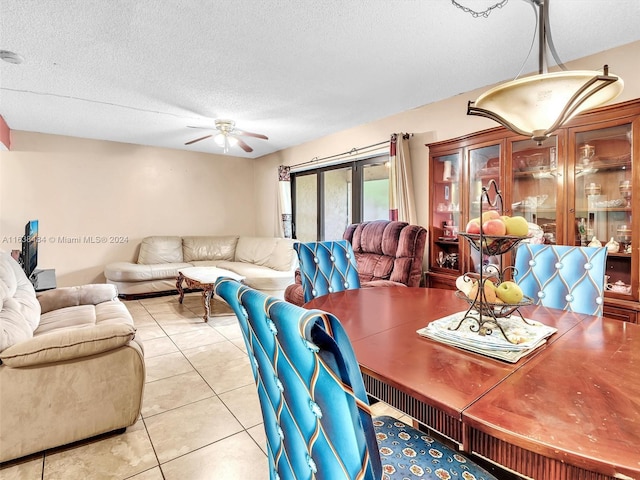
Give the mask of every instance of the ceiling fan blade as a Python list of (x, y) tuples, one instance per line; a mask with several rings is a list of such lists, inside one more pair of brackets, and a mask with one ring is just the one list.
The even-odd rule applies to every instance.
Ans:
[(210, 134), (190, 141), (185, 143), (185, 145), (189, 145), (200, 141), (211, 137), (214, 135), (212, 134)]
[(248, 153), (253, 151), (253, 149), (246, 143), (242, 140), (238, 138), (236, 138), (237, 141), (239, 146), (246, 152)]
[(214, 130), (215, 128), (216, 127), (199, 126), (189, 126), (188, 124), (187, 128), (203, 129)]
[(255, 133), (234, 129), (233, 132), (234, 135), (238, 135), (247, 136), (268, 140), (268, 138), (266, 135)]

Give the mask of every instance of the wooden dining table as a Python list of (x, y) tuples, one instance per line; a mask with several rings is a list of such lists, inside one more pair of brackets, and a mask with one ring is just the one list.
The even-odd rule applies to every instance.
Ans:
[(515, 363), (509, 363), (423, 337), (416, 332), (433, 321), (468, 308), (468, 304), (450, 290), (430, 288), (382, 287), (357, 289), (329, 294), (309, 301), (304, 307), (327, 311), (337, 316), (350, 337), (368, 393), (373, 397), (389, 404), (454, 442), (463, 450), (482, 457), (518, 474), (539, 480), (610, 479), (640, 479), (640, 325), (544, 307), (528, 306), (519, 309), (523, 316), (558, 329), (544, 345)]

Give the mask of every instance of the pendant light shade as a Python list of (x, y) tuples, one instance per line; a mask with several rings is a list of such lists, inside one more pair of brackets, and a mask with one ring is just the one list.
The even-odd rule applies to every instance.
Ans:
[[(603, 68), (603, 72), (582, 70), (547, 73), (545, 54), (547, 46), (548, 14), (549, 0), (529, 0), (538, 8), (539, 54), (539, 74), (514, 80), (497, 86), (484, 93), (475, 102), (469, 101), (467, 114), (481, 116), (492, 119), (514, 132), (531, 138), (540, 144), (554, 131), (578, 113), (594, 108), (614, 99), (622, 92), (624, 84), (619, 77), (609, 74), (607, 64)], [(557, 61), (556, 51), (552, 48), (554, 55)], [(564, 66), (558, 61), (559, 66)]]
[(542, 142), (550, 134), (571, 118), (579, 113), (603, 104), (617, 97), (623, 90), (623, 80), (616, 76), (609, 74), (606, 64), (603, 73), (595, 71), (565, 71), (536, 75), (519, 79), (496, 86), (483, 94), (474, 102), (468, 104), (468, 115), (477, 115), (490, 118), (516, 133), (530, 137), (535, 141)]

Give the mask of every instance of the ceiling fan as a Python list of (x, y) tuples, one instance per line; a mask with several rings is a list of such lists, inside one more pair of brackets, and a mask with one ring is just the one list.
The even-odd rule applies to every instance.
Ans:
[[(234, 120), (219, 119), (215, 121), (215, 128), (219, 133), (212, 133), (185, 143), (186, 146), (214, 136), (214, 141), (224, 149), (224, 153), (227, 153), (232, 146), (238, 145), (246, 152), (251, 152), (254, 150), (238, 136), (246, 136), (253, 137), (265, 140), (268, 140), (268, 137), (262, 134), (254, 133), (236, 129)], [(211, 129), (211, 127), (188, 126), (188, 128)]]

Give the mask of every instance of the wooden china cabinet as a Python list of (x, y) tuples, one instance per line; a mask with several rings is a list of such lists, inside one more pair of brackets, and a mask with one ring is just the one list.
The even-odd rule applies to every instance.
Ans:
[[(497, 263), (499, 259), (483, 257), (457, 236), (471, 218), (479, 217), (481, 190), (492, 179), (496, 181), (503, 197), (503, 214), (520, 215), (537, 226), (536, 239), (547, 244), (578, 245), (609, 244), (604, 312), (607, 317), (640, 323), (640, 197), (640, 133), (640, 99), (591, 110), (573, 119), (540, 144), (500, 127), (445, 141), (429, 144), (431, 188), (429, 238), (429, 258), (426, 285), (435, 287), (454, 288), (456, 278), (466, 272), (478, 271), (482, 264)], [(503, 266), (513, 261), (511, 255), (504, 255)], [(490, 207), (483, 204), (483, 211)]]

